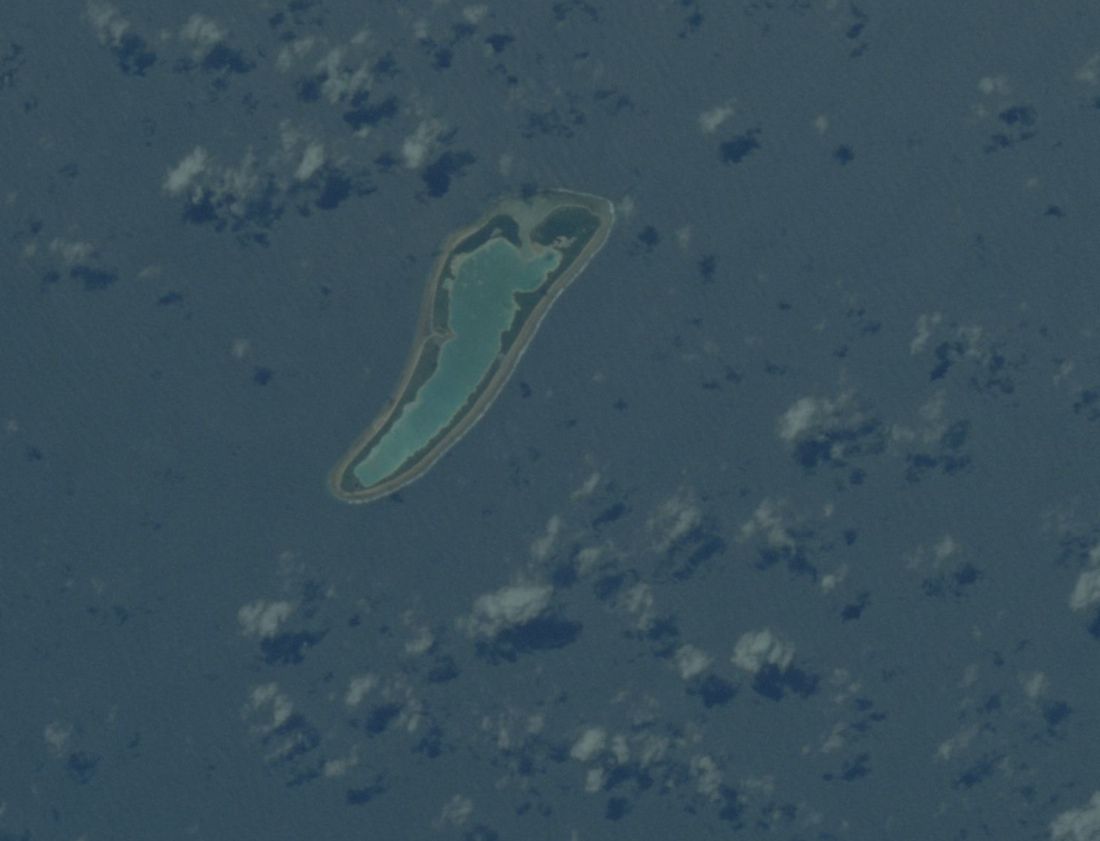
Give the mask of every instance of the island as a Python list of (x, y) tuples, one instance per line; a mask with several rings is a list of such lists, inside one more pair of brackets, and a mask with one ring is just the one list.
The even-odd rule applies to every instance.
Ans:
[(552, 305), (605, 243), (614, 221), (614, 207), (608, 200), (589, 194), (563, 190), (549, 190), (501, 201), (472, 226), (448, 237), (428, 279), (412, 349), (396, 390), (383, 409), (332, 470), (329, 485), (336, 498), (360, 504), (387, 496), (420, 477), (479, 420), (500, 392)]

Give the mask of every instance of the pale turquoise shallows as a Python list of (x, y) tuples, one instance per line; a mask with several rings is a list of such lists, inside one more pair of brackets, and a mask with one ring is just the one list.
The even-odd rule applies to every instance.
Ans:
[(411, 402), (407, 403), (389, 429), (354, 470), (355, 478), (366, 488), (389, 477), (429, 442), (448, 427), (473, 393), (500, 352), (502, 335), (511, 327), (517, 308), (516, 293), (535, 291), (559, 264), (562, 254), (551, 249), (528, 261), (509, 240), (497, 236), (464, 258), (455, 276), (445, 285), (451, 296), (450, 327), (454, 334), (441, 346), (438, 365)]

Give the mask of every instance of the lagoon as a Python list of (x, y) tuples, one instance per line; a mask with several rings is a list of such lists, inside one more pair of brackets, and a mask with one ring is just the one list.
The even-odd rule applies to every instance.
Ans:
[(502, 200), (475, 224), (449, 237), (428, 280), (412, 348), (399, 385), (392, 398), (333, 469), (329, 488), (344, 502), (366, 502), (386, 496), (420, 477), (475, 424), (497, 397), (554, 301), (573, 282), (606, 240), (614, 221), (613, 204), (599, 197), (562, 189)]

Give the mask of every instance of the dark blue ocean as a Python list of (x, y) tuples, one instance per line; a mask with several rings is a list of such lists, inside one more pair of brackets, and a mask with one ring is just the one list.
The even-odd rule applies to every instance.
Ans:
[[(785, 841), (1097, 841), (1100, 825), (1100, 11), (1095, 2), (841, 2), (837, 0), (382, 2), (243, 0), (203, 5), (127, 0), (4, 0), (0, 5), (0, 841), (60, 841), (781, 839)], [(408, 355), (424, 286), (444, 240), (506, 196), (557, 187), (605, 196), (617, 207), (612, 238), (550, 312), (508, 385), (478, 425), (423, 477), (390, 498), (355, 507), (333, 498), (326, 474), (390, 398)]]

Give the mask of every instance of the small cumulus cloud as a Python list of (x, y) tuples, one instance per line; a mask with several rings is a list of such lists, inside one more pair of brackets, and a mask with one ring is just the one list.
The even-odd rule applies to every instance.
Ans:
[(806, 432), (812, 429), (827, 412), (827, 401), (821, 401), (811, 397), (803, 397), (798, 400), (784, 413), (779, 422), (779, 436), (786, 441), (791, 441)]
[(516, 584), (501, 588), (495, 592), (481, 595), (476, 600), (471, 614), (460, 623), (471, 636), (492, 637), (507, 628), (527, 623), (539, 617), (549, 606), (553, 590), (550, 585), (530, 584)]
[(349, 707), (354, 707), (360, 704), (363, 700), (378, 684), (378, 677), (372, 674), (367, 674), (353, 677), (349, 681), (348, 688), (345, 693), (344, 702)]
[(727, 103), (703, 112), (699, 117), (699, 125), (704, 134), (710, 134), (714, 132), (724, 123), (733, 116), (734, 112), (733, 106)]
[(1096, 791), (1092, 796), (1088, 804), (1081, 808), (1067, 810), (1056, 817), (1050, 824), (1051, 841), (1097, 841), (1100, 837), (1100, 791)]
[(401, 149), (402, 161), (407, 168), (414, 169), (421, 167), (430, 154), (437, 139), (442, 133), (443, 129), (442, 125), (438, 120), (430, 119), (421, 122), (410, 136), (403, 141)]
[(937, 747), (936, 756), (939, 760), (948, 761), (965, 752), (971, 745), (979, 734), (979, 727), (975, 725), (967, 725), (954, 735), (942, 741)]
[(281, 49), (276, 59), (276, 68), (282, 72), (289, 72), (297, 61), (313, 50), (317, 43), (316, 39), (310, 35), (303, 35), (296, 38)]
[(1090, 85), (1095, 85), (1100, 84), (1100, 52), (1094, 54), (1078, 68), (1075, 74), (1075, 79)]
[(638, 582), (623, 594), (622, 605), (628, 612), (636, 617), (636, 627), (643, 631), (648, 630), (656, 620), (655, 601), (651, 588), (647, 582)]
[(462, 795), (454, 795), (444, 804), (438, 817), (433, 821), (433, 825), (437, 830), (447, 826), (461, 826), (465, 824), (473, 813), (474, 805), (470, 798)]
[(265, 242), (268, 230), (279, 220), (291, 204), (305, 216), (315, 207), (326, 210), (335, 208), (351, 197), (365, 195), (373, 190), (362, 169), (343, 170), (318, 140), (284, 120), (279, 127), (278, 144), (260, 155), (249, 146), (236, 165), (220, 163), (201, 146), (196, 146), (167, 171), (161, 187), (168, 196), (185, 201), (184, 219), (194, 224), (208, 224), (218, 231), (227, 229), (257, 241)]
[(647, 528), (655, 535), (657, 551), (665, 551), (682, 538), (698, 527), (702, 521), (702, 512), (692, 491), (682, 488), (674, 495), (661, 503), (647, 520)]
[(938, 327), (942, 320), (942, 314), (938, 312), (930, 314), (922, 314), (918, 317), (915, 331), (915, 335), (910, 344), (910, 353), (915, 355), (923, 350), (926, 346), (936, 327)]
[(193, 14), (180, 29), (180, 39), (195, 46), (198, 52), (206, 52), (226, 38), (226, 31), (212, 19), (200, 14)]
[(1006, 96), (1011, 94), (1011, 87), (1006, 76), (1002, 75), (989, 75), (981, 78), (978, 83), (978, 90), (983, 94), (988, 96), (991, 95)]
[(1069, 601), (1072, 610), (1078, 611), (1100, 602), (1100, 544), (1092, 548), (1089, 554), (1091, 568), (1081, 573), (1077, 580)]
[(822, 464), (841, 466), (853, 459), (880, 451), (884, 445), (880, 421), (861, 408), (851, 390), (846, 390), (833, 397), (806, 396), (797, 399), (777, 420), (777, 432), (780, 439), (792, 446), (794, 456), (804, 468), (811, 469)]
[(675, 651), (675, 662), (680, 675), (684, 680), (688, 680), (704, 672), (710, 665), (712, 661), (709, 655), (697, 647), (685, 644)]
[(85, 262), (96, 256), (96, 248), (92, 243), (83, 241), (76, 241), (54, 238), (49, 245), (50, 252), (58, 256), (67, 266)]
[(411, 656), (418, 656), (426, 653), (431, 650), (435, 643), (435, 637), (430, 627), (426, 626), (419, 626), (412, 629), (412, 636), (404, 643), (404, 649), (405, 653)]
[(325, 760), (323, 767), (322, 772), (325, 778), (332, 778), (344, 776), (353, 768), (358, 765), (358, 754), (354, 747), (348, 756)]
[(197, 147), (189, 153), (174, 167), (166, 175), (163, 185), (164, 190), (171, 195), (177, 195), (188, 189), (205, 171), (208, 161), (208, 153), (201, 147)]
[(790, 442), (835, 426), (841, 414), (851, 403), (851, 393), (843, 393), (835, 399), (807, 397), (800, 398), (793, 403), (780, 418), (778, 424), (779, 435), (782, 440)]
[(929, 572), (937, 572), (943, 570), (949, 561), (958, 556), (961, 551), (961, 547), (950, 534), (944, 534), (935, 544), (928, 546), (922, 544), (904, 555), (906, 569)]
[(588, 762), (603, 751), (607, 743), (607, 734), (603, 727), (589, 727), (581, 733), (570, 749), (570, 756), (574, 759), (581, 762)]
[(276, 683), (272, 682), (254, 687), (250, 693), (245, 709), (246, 716), (266, 715), (266, 719), (257, 728), (264, 732), (269, 732), (276, 729), (285, 723), (290, 717), (293, 711), (293, 705), (289, 698), (280, 691)]
[(710, 756), (700, 755), (691, 758), (690, 767), (691, 776), (695, 779), (698, 792), (709, 799), (714, 799), (718, 797), (721, 791), (723, 776), (717, 764)]
[(100, 42), (109, 46), (118, 46), (130, 26), (129, 22), (120, 12), (117, 7), (110, 3), (94, 0), (86, 5), (86, 13)]
[(749, 520), (742, 524), (740, 530), (740, 538), (745, 541), (761, 535), (769, 547), (776, 549), (794, 549), (797, 544), (788, 527), (777, 503), (769, 499), (764, 499), (757, 507)]
[(574, 490), (570, 496), (571, 501), (575, 501), (589, 497), (595, 491), (599, 484), (601, 479), (601, 473), (598, 471), (593, 471), (578, 488)]
[(1025, 695), (1031, 700), (1035, 701), (1045, 695), (1049, 687), (1049, 680), (1043, 672), (1034, 672), (1030, 674), (1022, 677), (1021, 681)]
[(842, 563), (835, 571), (822, 574), (819, 581), (819, 585), (822, 591), (827, 593), (831, 592), (844, 582), (848, 574), (848, 566)]
[(245, 636), (264, 639), (272, 637), (277, 633), (279, 626), (294, 613), (294, 607), (290, 602), (284, 601), (270, 602), (262, 600), (258, 600), (241, 607), (238, 611), (238, 622)]
[(918, 409), (918, 423), (912, 427), (902, 423), (890, 424), (889, 435), (893, 442), (904, 445), (916, 442), (926, 445), (937, 443), (948, 429), (950, 425), (946, 412), (946, 398), (943, 390), (937, 390)]
[(289, 120), (283, 120), (279, 126), (280, 153), (272, 156), (270, 163), (276, 166), (294, 167), (293, 179), (300, 182), (308, 180), (327, 163), (327, 157), (323, 143), (292, 124)]
[(55, 755), (60, 755), (65, 752), (73, 731), (72, 725), (67, 723), (55, 722), (50, 722), (44, 729), (44, 738), (47, 746), (51, 753)]
[(333, 47), (318, 61), (315, 68), (318, 78), (322, 79), (320, 91), (329, 103), (334, 104), (346, 103), (361, 93), (367, 93), (373, 81), (371, 70), (365, 61), (354, 67), (349, 66), (344, 49), (340, 47)]
[(301, 160), (295, 172), (295, 180), (302, 181), (308, 180), (323, 164), (325, 159), (323, 145), (318, 142), (312, 142), (306, 148), (302, 154)]
[(475, 25), (479, 23), (489, 12), (489, 6), (486, 4), (476, 4), (464, 7), (462, 13), (465, 20), (469, 23)]
[(531, 554), (533, 559), (540, 562), (546, 560), (552, 552), (561, 529), (562, 523), (561, 518), (557, 515), (552, 515), (548, 522), (544, 534), (535, 540), (531, 546)]
[(593, 767), (586, 771), (584, 789), (586, 793), (593, 794), (601, 791), (606, 787), (607, 779), (607, 774), (604, 768), (600, 767)]
[(782, 672), (789, 667), (793, 659), (795, 651), (793, 644), (780, 640), (769, 628), (758, 631), (745, 633), (738, 639), (731, 660), (737, 667), (754, 674), (766, 666), (775, 666)]

